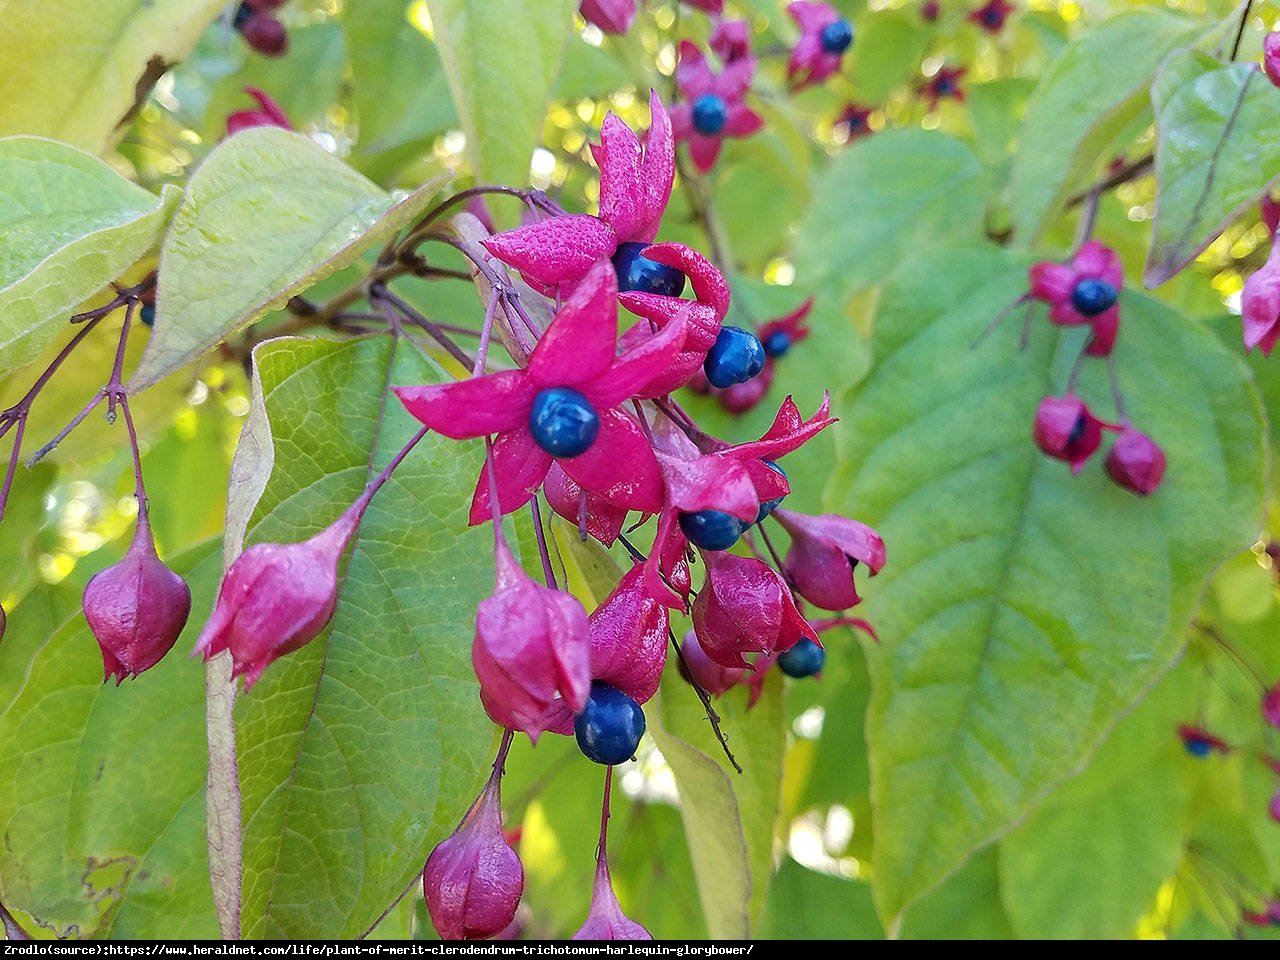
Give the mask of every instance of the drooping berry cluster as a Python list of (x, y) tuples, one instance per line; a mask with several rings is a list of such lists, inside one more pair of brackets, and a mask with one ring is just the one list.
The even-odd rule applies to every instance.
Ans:
[(1143, 497), (1154, 492), (1162, 481), (1166, 464), (1164, 452), (1153, 439), (1133, 426), (1123, 416), (1123, 403), (1112, 376), (1113, 400), (1123, 422), (1114, 424), (1100, 419), (1074, 391), (1076, 378), (1086, 358), (1104, 358), (1109, 365), (1118, 333), (1120, 313), (1119, 295), (1123, 285), (1123, 273), (1117, 254), (1096, 240), (1083, 244), (1068, 264), (1038, 262), (1029, 269), (1030, 288), (1026, 298), (1048, 304), (1050, 322), (1063, 327), (1089, 327), (1090, 333), (1077, 361), (1064, 396), (1046, 396), (1039, 405), (1034, 418), (1033, 437), (1038, 447), (1049, 456), (1069, 463), (1073, 474), (1079, 473), (1101, 444), (1104, 431), (1118, 434), (1104, 464), (1107, 475), (1119, 486)]

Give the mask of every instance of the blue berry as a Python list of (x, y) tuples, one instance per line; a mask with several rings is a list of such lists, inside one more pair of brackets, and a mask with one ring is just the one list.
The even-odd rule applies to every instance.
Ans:
[(1081, 314), (1087, 317), (1097, 316), (1112, 307), (1116, 302), (1118, 294), (1115, 288), (1104, 280), (1093, 278), (1085, 278), (1078, 282), (1071, 295), (1072, 306)]
[(143, 303), (139, 310), (139, 317), (142, 323), (149, 328), (154, 327), (156, 312), (155, 304)]
[(255, 10), (246, 2), (241, 2), (237, 8), (233, 16), (232, 26), (234, 30), (239, 31), (251, 17), (255, 15)]
[(698, 98), (692, 105), (692, 120), (694, 128), (698, 133), (708, 136), (713, 136), (721, 133), (727, 123), (728, 115), (728, 109), (725, 101), (720, 95), (708, 93)]
[(847, 20), (839, 19), (826, 25), (821, 31), (820, 40), (823, 50), (829, 54), (840, 55), (849, 47), (853, 40), (853, 28)]
[(1208, 756), (1212, 750), (1212, 745), (1206, 740), (1194, 738), (1190, 738), (1183, 742), (1187, 753), (1193, 756), (1200, 758)]
[(788, 676), (799, 679), (815, 675), (822, 669), (825, 659), (825, 650), (818, 644), (809, 638), (802, 638), (793, 646), (779, 655), (777, 662), (780, 669)]
[(646, 721), (642, 708), (631, 696), (609, 685), (597, 681), (593, 683), (591, 691), (583, 711), (575, 717), (574, 726), (575, 736), (580, 749), (586, 757), (596, 763), (614, 765), (624, 762), (633, 756), (646, 729)]
[(539, 447), (554, 457), (570, 458), (580, 455), (590, 448), (599, 433), (599, 417), (589, 401), (578, 391), (568, 387), (556, 387), (542, 390), (535, 396), (530, 413), (529, 426), (533, 438)]
[(677, 297), (683, 292), (686, 277), (679, 269), (648, 259), (640, 254), (649, 244), (638, 242), (627, 242), (619, 245), (612, 259), (618, 279), (619, 292), (634, 291)]
[(735, 326), (723, 326), (708, 353), (704, 363), (704, 371), (709, 382), (715, 387), (726, 388), (736, 383), (744, 383), (756, 376), (764, 369), (766, 358), (764, 347), (754, 334)]
[[(759, 510), (756, 518), (755, 523), (760, 523), (785, 499), (785, 495), (760, 502)], [(763, 459), (762, 462), (771, 469), (775, 471), (785, 479), (787, 476), (784, 470), (777, 464), (774, 461)]]
[(694, 512), (680, 512), (679, 517), (680, 527), (690, 542), (703, 549), (717, 551), (726, 550), (736, 542), (750, 525), (723, 511), (711, 510), (703, 510)]
[(774, 330), (762, 343), (766, 356), (776, 359), (782, 357), (788, 352), (792, 345), (791, 337), (783, 330)]

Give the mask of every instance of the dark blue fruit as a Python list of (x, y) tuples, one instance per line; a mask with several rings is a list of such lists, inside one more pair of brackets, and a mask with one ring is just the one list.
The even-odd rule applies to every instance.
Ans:
[(575, 737), (582, 753), (589, 759), (599, 764), (614, 765), (624, 762), (633, 756), (646, 729), (645, 715), (639, 704), (627, 694), (607, 684), (594, 682), (585, 707), (576, 717), (574, 724)]
[(847, 20), (839, 19), (828, 24), (821, 31), (820, 40), (823, 50), (829, 54), (840, 55), (849, 47), (853, 40), (853, 28)]
[(802, 638), (793, 646), (779, 655), (777, 662), (780, 669), (788, 676), (799, 679), (815, 675), (822, 669), (825, 659), (825, 651), (819, 644), (808, 638)]
[(1081, 314), (1087, 317), (1097, 316), (1112, 307), (1116, 302), (1118, 294), (1114, 286), (1104, 280), (1093, 278), (1085, 278), (1078, 282), (1071, 295), (1072, 306)]
[(744, 383), (760, 373), (764, 369), (766, 358), (764, 347), (754, 334), (735, 326), (723, 326), (708, 353), (704, 365), (704, 371), (709, 382), (715, 387), (726, 388), (736, 383)]
[(255, 10), (246, 2), (241, 2), (237, 8), (234, 14), (232, 23), (233, 29), (239, 31), (249, 19), (255, 14)]
[(708, 136), (718, 135), (725, 127), (728, 117), (727, 105), (724, 99), (719, 95), (709, 93), (699, 97), (692, 105), (692, 120), (694, 128), (698, 133)]
[(154, 304), (144, 303), (140, 306), (139, 313), (139, 317), (142, 323), (149, 328), (154, 326), (156, 314), (156, 308)]
[(1200, 758), (1208, 756), (1212, 750), (1212, 745), (1207, 740), (1190, 738), (1184, 741), (1184, 746), (1188, 754)]
[(683, 292), (686, 277), (679, 269), (648, 259), (640, 254), (649, 244), (638, 242), (627, 242), (619, 245), (612, 259), (618, 279), (619, 292), (634, 291), (677, 297)]
[[(761, 502), (755, 522), (760, 523), (785, 499), (785, 495)], [(763, 459), (763, 463), (786, 479), (787, 476), (784, 470), (777, 464), (771, 460)]]
[(694, 512), (681, 512), (679, 516), (679, 524), (686, 537), (695, 545), (703, 549), (716, 551), (725, 550), (734, 545), (749, 525), (726, 512), (714, 510), (703, 510)]
[(535, 442), (545, 451), (555, 457), (570, 458), (580, 455), (590, 448), (599, 433), (599, 417), (589, 401), (578, 391), (568, 387), (545, 388), (536, 395), (530, 412), (529, 427)]
[(762, 343), (765, 352), (768, 357), (776, 359), (782, 357), (788, 352), (792, 345), (791, 337), (783, 330), (774, 330)]

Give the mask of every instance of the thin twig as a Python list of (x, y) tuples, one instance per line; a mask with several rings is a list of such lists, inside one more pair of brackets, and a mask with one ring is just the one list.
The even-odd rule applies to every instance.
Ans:
[(673, 630), (669, 629), (669, 638), (676, 652), (678, 660), (684, 667), (683, 674), (696, 693), (704, 708), (707, 718), (722, 749), (731, 764), (740, 775), (744, 772), (729, 747), (727, 738), (720, 727), (720, 718), (711, 703), (710, 696), (696, 681), (692, 679), (693, 675), (684, 659), (682, 650)]

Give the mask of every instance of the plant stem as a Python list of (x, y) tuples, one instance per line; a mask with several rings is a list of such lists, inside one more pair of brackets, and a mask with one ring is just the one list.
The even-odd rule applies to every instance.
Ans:
[(468, 368), (472, 366), (474, 361), (439, 327), (420, 313), (405, 301), (390, 291), (384, 284), (379, 282), (370, 286), (369, 298), (375, 305), (380, 301), (384, 301), (394, 307), (403, 317), (422, 329), (459, 363)]
[(1247, 0), (1244, 6), (1239, 22), (1237, 30), (1228, 60), (1233, 62), (1237, 57), (1246, 25), (1251, 12), (1252, 4), (1253, 0)]
[(685, 666), (683, 673), (704, 707), (704, 711), (716, 737), (722, 749), (730, 763), (739, 774), (743, 774), (743, 769), (734, 756), (729, 747), (727, 739), (720, 727), (720, 718), (711, 703), (709, 694), (694, 680), (685, 660), (679, 643), (676, 639), (674, 631), (668, 628), (670, 641), (676, 652), (678, 661)]
[(599, 836), (596, 854), (597, 862), (606, 862), (607, 836), (608, 822), (611, 815), (610, 805), (613, 770), (613, 766), (606, 766), (603, 794)]
[(552, 566), (549, 552), (547, 546), (536, 494), (529, 502), (537, 542), (546, 584), (550, 589), (559, 589), (558, 585)]

